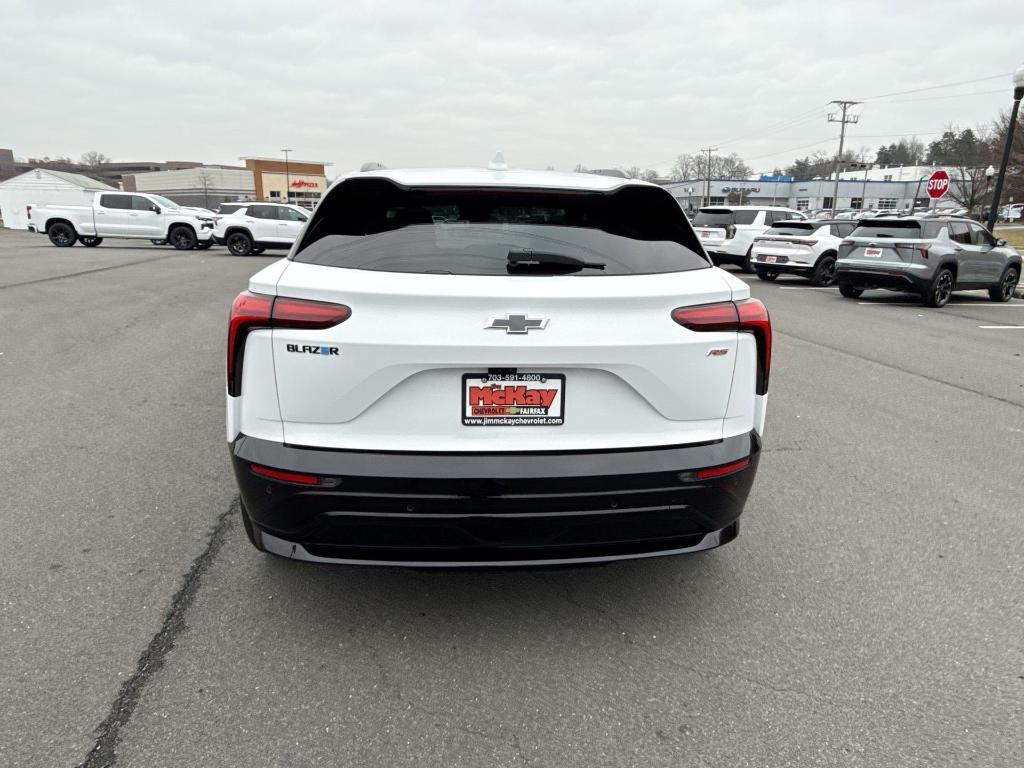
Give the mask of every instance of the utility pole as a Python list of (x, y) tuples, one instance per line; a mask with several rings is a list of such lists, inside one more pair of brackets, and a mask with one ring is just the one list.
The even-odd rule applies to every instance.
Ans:
[(710, 205), (710, 193), (711, 171), (711, 157), (712, 153), (717, 151), (718, 148), (712, 147), (700, 149), (700, 151), (707, 154), (707, 170), (705, 190), (705, 202), (701, 205)]
[(289, 163), (289, 153), (293, 150), (289, 149), (284, 149), (280, 150), (284, 153), (285, 159), (286, 185), (284, 203), (289, 203), (290, 182)]
[(841, 110), (841, 117), (837, 117), (835, 112), (828, 114), (828, 122), (837, 122), (841, 124), (841, 130), (839, 148), (835, 164), (835, 179), (832, 204), (833, 213), (837, 210), (838, 206), (839, 176), (845, 140), (845, 129), (847, 124), (856, 124), (859, 120), (859, 116), (849, 115), (847, 109), (862, 102), (843, 100), (834, 100), (829, 103), (837, 105)]

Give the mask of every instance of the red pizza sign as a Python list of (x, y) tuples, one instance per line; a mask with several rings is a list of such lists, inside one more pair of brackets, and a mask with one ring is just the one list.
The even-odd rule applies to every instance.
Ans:
[(929, 178), (927, 183), (926, 190), (929, 197), (933, 199), (938, 199), (944, 196), (949, 188), (950, 182), (950, 178), (946, 170), (938, 169)]
[(295, 180), (291, 182), (291, 188), (314, 188), (318, 186), (315, 182), (308, 181), (302, 180)]

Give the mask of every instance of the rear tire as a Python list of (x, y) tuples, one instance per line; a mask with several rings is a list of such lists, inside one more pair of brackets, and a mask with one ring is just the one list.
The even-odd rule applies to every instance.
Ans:
[(78, 237), (80, 243), (87, 247), (95, 247), (101, 244), (104, 238), (97, 237), (83, 236)]
[(76, 233), (71, 225), (63, 222), (58, 222), (51, 225), (47, 231), (48, 236), (52, 244), (58, 247), (70, 247), (74, 245), (77, 239)]
[(756, 270), (757, 277), (761, 280), (771, 282), (776, 280), (779, 276), (779, 272), (776, 270), (767, 269), (758, 267)]
[(990, 299), (995, 302), (1007, 302), (1013, 297), (1017, 283), (1019, 279), (1019, 272), (1016, 267), (1008, 267), (1004, 272), (999, 284), (988, 289)]
[(947, 268), (941, 268), (936, 274), (931, 284), (921, 299), (925, 307), (938, 308), (945, 306), (948, 302), (952, 294), (955, 284), (952, 271)]
[(751, 274), (755, 272), (752, 260), (752, 246), (748, 250), (743, 260), (739, 265), (742, 273)]
[(197, 240), (195, 233), (189, 227), (180, 225), (171, 229), (168, 235), (168, 241), (176, 250), (190, 250), (195, 247)]
[(246, 535), (253, 547), (262, 552), (267, 552), (262, 543), (262, 538), (260, 532), (251, 519), (244, 504), (240, 500), (240, 511), (242, 520)]
[(858, 298), (863, 294), (864, 289), (855, 287), (851, 284), (841, 283), (839, 285), (839, 291), (842, 296), (848, 298)]
[(820, 287), (825, 287), (834, 284), (836, 280), (836, 260), (834, 256), (827, 255), (819, 259), (811, 276), (810, 281), (813, 286)]
[(227, 237), (226, 245), (233, 256), (246, 256), (253, 252), (253, 242), (251, 237), (245, 232), (234, 232)]

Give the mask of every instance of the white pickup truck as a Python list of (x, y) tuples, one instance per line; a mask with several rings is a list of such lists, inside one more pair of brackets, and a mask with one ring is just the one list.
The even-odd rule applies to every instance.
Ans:
[(79, 242), (88, 247), (96, 247), (106, 238), (165, 240), (179, 250), (204, 249), (211, 246), (214, 223), (213, 215), (206, 215), (195, 209), (184, 208), (160, 195), (137, 193), (109, 192), (97, 192), (91, 205), (73, 206), (28, 206), (29, 230), (48, 235), (51, 242), (58, 247), (69, 247)]

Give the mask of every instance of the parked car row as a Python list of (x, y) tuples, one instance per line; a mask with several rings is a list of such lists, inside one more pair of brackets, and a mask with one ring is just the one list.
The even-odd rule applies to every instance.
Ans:
[(97, 192), (91, 204), (80, 206), (26, 206), (30, 231), (47, 235), (54, 246), (67, 247), (80, 243), (88, 247), (96, 247), (106, 239), (148, 240), (156, 244), (169, 244), (180, 250), (205, 249), (215, 245), (225, 245), (233, 255), (242, 256), (261, 253), (267, 249), (289, 249), (310, 213), (296, 205), (257, 202), (223, 203), (217, 213), (201, 208), (181, 206), (162, 196), (145, 193)]
[(787, 208), (756, 206), (702, 207), (693, 219), (694, 229), (714, 264), (738, 264), (743, 272), (754, 272), (763, 281), (774, 281), (783, 273), (808, 278), (813, 286), (823, 287), (837, 283), (843, 297), (857, 298), (867, 289), (877, 288), (914, 293), (929, 307), (942, 307), (956, 290), (987, 289), (991, 301), (1004, 302), (1011, 299), (1022, 272), (1020, 254), (960, 210), (952, 215), (934, 211), (911, 215), (888, 211), (845, 220), (837, 217), (807, 218), (804, 213)]

